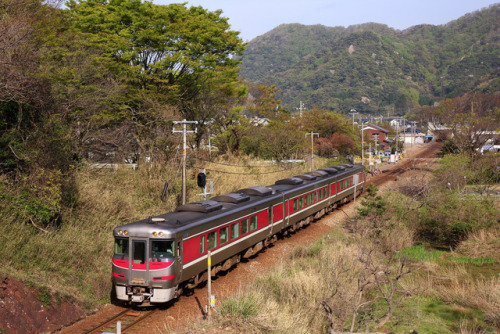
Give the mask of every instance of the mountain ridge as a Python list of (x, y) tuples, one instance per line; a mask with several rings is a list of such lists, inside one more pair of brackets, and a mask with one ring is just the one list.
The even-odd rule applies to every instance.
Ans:
[(331, 110), (349, 110), (353, 108), (362, 112), (403, 114), (410, 108), (425, 105), (430, 105), (444, 97), (455, 97), (469, 90), (496, 92), (499, 86), (499, 38), (498, 19), (500, 12), (500, 4), (495, 4), (439, 26), (424, 24), (413, 26), (403, 30), (397, 30), (380, 23), (367, 23), (345, 27), (329, 27), (322, 25), (283, 24), (249, 42), (242, 58), (241, 76), (252, 82), (276, 86), (280, 91), (277, 96), (281, 99), (284, 107), (292, 111), (303, 100), (309, 108), (314, 105)]

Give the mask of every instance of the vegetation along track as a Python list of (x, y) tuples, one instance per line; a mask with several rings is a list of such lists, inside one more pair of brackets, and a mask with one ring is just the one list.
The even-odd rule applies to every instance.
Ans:
[[(220, 273), (213, 279), (212, 292), (216, 294), (219, 301), (236, 293), (252, 283), (256, 278), (270, 269), (282, 260), (286, 260), (298, 245), (306, 245), (317, 240), (322, 236), (331, 232), (335, 229), (335, 225), (341, 222), (349, 212), (354, 208), (348, 204), (340, 210), (335, 210), (319, 220), (298, 231), (290, 237), (285, 237), (271, 247), (264, 250), (248, 261), (243, 261), (227, 272)], [(148, 315), (148, 320), (129, 328), (126, 333), (147, 333), (180, 332), (184, 326), (194, 322), (201, 316), (205, 316), (204, 307), (207, 302), (207, 289), (205, 285), (192, 290), (187, 291), (176, 300), (156, 307), (157, 312)], [(369, 178), (367, 183), (373, 183), (378, 186), (395, 179), (401, 174), (410, 169), (420, 168), (431, 159), (435, 158), (441, 147), (440, 143), (434, 143), (425, 146), (409, 159), (405, 159), (396, 164), (385, 169), (382, 174)], [(61, 333), (87, 333), (89, 328), (97, 326), (120, 312), (136, 311), (113, 305), (109, 305), (95, 314), (61, 331)], [(116, 320), (112, 320), (116, 324)]]

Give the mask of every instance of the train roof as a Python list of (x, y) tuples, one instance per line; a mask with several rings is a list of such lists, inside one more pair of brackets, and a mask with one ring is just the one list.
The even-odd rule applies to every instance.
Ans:
[(117, 227), (115, 231), (126, 229), (133, 231), (133, 235), (139, 237), (149, 237), (152, 230), (164, 231), (165, 238), (174, 238), (179, 233), (187, 233), (188, 229), (195, 228), (209, 222), (224, 218), (229, 222), (233, 217), (241, 216), (241, 212), (251, 214), (263, 202), (274, 201), (279, 202), (284, 194), (320, 184), (339, 178), (347, 174), (351, 174), (363, 168), (359, 165), (345, 165), (324, 168), (319, 170), (276, 181), (274, 185), (266, 186), (257, 186), (243, 189), (230, 193), (216, 196), (210, 199), (185, 204), (178, 207), (172, 212), (166, 213)]

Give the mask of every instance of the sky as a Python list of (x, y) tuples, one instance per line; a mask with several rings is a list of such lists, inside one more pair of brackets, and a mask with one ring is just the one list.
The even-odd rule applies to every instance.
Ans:
[(457, 19), (465, 14), (487, 7), (492, 4), (500, 2), (497, 0), (187, 0), (183, 1), (153, 0), (154, 4), (166, 4), (187, 2), (189, 6), (201, 6), (211, 11), (221, 9), (224, 17), (230, 18), (231, 30), (239, 31), (243, 41), (248, 41), (273, 29), (281, 24), (296, 23), (307, 25), (321, 24), (327, 26), (346, 26), (371, 22), (385, 24), (394, 29), (402, 30), (415, 25), (424, 24), (441, 25)]

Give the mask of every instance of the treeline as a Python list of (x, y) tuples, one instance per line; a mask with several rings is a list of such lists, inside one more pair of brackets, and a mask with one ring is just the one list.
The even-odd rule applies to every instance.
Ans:
[[(347, 118), (326, 108), (309, 108), (302, 118), (293, 117), (280, 98), (281, 79), (276, 79), (276, 84), (263, 85), (240, 80), (239, 66), (245, 45), (219, 11), (211, 12), (200, 7), (188, 7), (182, 4), (160, 5), (138, 0), (84, 0), (66, 2), (67, 9), (61, 9), (59, 1), (23, 0), (5, 0), (0, 5), (0, 208), (13, 214), (16, 219), (43, 227), (52, 224), (59, 224), (61, 210), (78, 204), (78, 190), (73, 181), (74, 172), (86, 161), (130, 162), (151, 159), (166, 165), (176, 157), (181, 137), (171, 133), (173, 120), (199, 121), (197, 130), (189, 144), (198, 150), (207, 144), (209, 135), (219, 154), (240, 154), (278, 160), (301, 158), (312, 149), (303, 135), (308, 132), (320, 133), (314, 144), (315, 153), (328, 158), (360, 154), (360, 133)], [(450, 100), (436, 108), (419, 109), (415, 116), (421, 121), (431, 116), (465, 114), (454, 125), (454, 129), (476, 131), (494, 126), (498, 111), (498, 95), (475, 94)], [(370, 87), (386, 93), (389, 82), (369, 67), (351, 60), (360, 54), (355, 52), (339, 59), (349, 68), (349, 89), (341, 96), (336, 97), (323, 88), (312, 95), (323, 101), (334, 101), (349, 105), (353, 95), (348, 91), (360, 87), (357, 78), (370, 75)], [(370, 44), (388, 54), (392, 51), (374, 40), (374, 36), (396, 36), (389, 28), (370, 23), (370, 32), (357, 27), (331, 30), (318, 26), (312, 28), (311, 33), (325, 38), (344, 39), (348, 46), (361, 42)], [(278, 27), (311, 41), (302, 52), (299, 43), (294, 47), (296, 59), (289, 59), (290, 65), (306, 57), (313, 67), (318, 66), (317, 59), (304, 54), (318, 47), (317, 43), (301, 26)], [(456, 142), (446, 146), (451, 150), (464, 149), (474, 153), (482, 141), (477, 139), (471, 147), (466, 135), (459, 137), (456, 130), (455, 137), (464, 139), (462, 144)], [(266, 117), (270, 123), (256, 126), (252, 116)], [(288, 43), (281, 43), (278, 35), (272, 45), (279, 48)], [(297, 97), (308, 93), (309, 88), (303, 87)], [(341, 75), (336, 69), (327, 75)], [(392, 43), (403, 51), (403, 44)], [(254, 53), (254, 44), (250, 48), (249, 55)], [(383, 104), (384, 98), (373, 100)], [(400, 65), (391, 64), (394, 70)]]
[[(44, 224), (56, 221), (61, 207), (75, 202), (76, 191), (72, 187), (72, 171), (84, 159), (95, 152), (117, 151), (118, 161), (137, 153), (170, 155), (169, 147), (176, 145), (168, 134), (174, 119), (199, 120), (202, 131), (207, 122), (222, 116), (236, 106), (246, 94), (247, 87), (238, 80), (238, 61), (235, 56), (240, 55), (244, 46), (237, 32), (231, 31), (227, 20), (220, 11), (211, 12), (200, 7), (187, 7), (181, 3), (163, 6), (137, 0), (102, 1), (98, 0), (70, 1), (66, 3), (67, 9), (60, 9), (60, 1), (24, 0), (7, 0), (0, 3), (0, 179), (2, 209), (13, 210), (21, 221), (30, 221), (34, 224)], [(204, 132), (200, 131), (197, 138), (198, 143)]]
[[(211, 12), (201, 7), (188, 7), (183, 4), (159, 5), (139, 0), (91, 0), (67, 1), (65, 10), (60, 7), (60, 1), (24, 0), (4, 0), (0, 6), (0, 209), (22, 222), (28, 222), (43, 229), (52, 224), (60, 224), (60, 211), (78, 204), (78, 190), (74, 182), (74, 172), (86, 161), (102, 161), (105, 157), (107, 162), (142, 161), (146, 158), (166, 164), (175, 158), (181, 137), (171, 133), (173, 120), (199, 121), (197, 131), (188, 145), (199, 149), (210, 135), (219, 154), (230, 153), (253, 155), (263, 158), (280, 160), (301, 157), (305, 150), (304, 131), (321, 131), (322, 141), (334, 134), (343, 139), (339, 144), (323, 143), (329, 154), (346, 154), (355, 151), (355, 134), (343, 116), (317, 109), (302, 119), (293, 119), (276, 96), (276, 87), (253, 84), (239, 80), (239, 64), (245, 45), (219, 11)], [(251, 116), (267, 116), (271, 123), (267, 126), (256, 126), (251, 121)]]
[(278, 96), (286, 107), (293, 110), (303, 101), (309, 108), (316, 106), (330, 110), (348, 112), (351, 108), (367, 113), (402, 115), (420, 106), (430, 105), (445, 98), (453, 98), (470, 91), (481, 93), (496, 93), (499, 87), (498, 74), (498, 26), (497, 22), (500, 6), (494, 4), (488, 8), (464, 16), (443, 26), (419, 25), (400, 32), (381, 24), (371, 23), (347, 27), (306, 26), (298, 24), (281, 25), (269, 32), (250, 41), (242, 61), (242, 75), (248, 79), (263, 84), (276, 84), (282, 92)]

